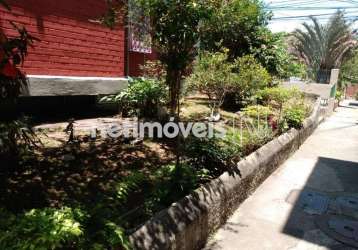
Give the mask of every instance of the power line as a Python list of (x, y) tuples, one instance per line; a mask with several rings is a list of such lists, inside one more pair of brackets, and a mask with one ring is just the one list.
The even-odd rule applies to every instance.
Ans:
[[(276, 20), (281, 19), (279, 20), (288, 19), (298, 19), (314, 17), (320, 17), (331, 16), (334, 14), (332, 13), (323, 13), (321, 14), (303, 15), (290, 16), (274, 17), (270, 20)], [(353, 17), (348, 15), (356, 14), (353, 16), (358, 15), (358, 10), (355, 10), (357, 11), (346, 12), (346, 18)]]
[(357, 7), (352, 7), (338, 6), (334, 6), (332, 7), (266, 7), (267, 10), (272, 10), (270, 11), (279, 10), (334, 10), (345, 9), (343, 10), (350, 9), (358, 9), (358, 5)]
[[(270, 20), (269, 23), (281, 22), (300, 21), (306, 21), (310, 20), (310, 17), (306, 16), (308, 17), (297, 18), (287, 19), (279, 19), (279, 18), (274, 20)], [(353, 22), (358, 21), (358, 15), (356, 16), (346, 17), (345, 20)], [(323, 21), (330, 20), (331, 17), (322, 17), (320, 18), (316, 18), (320, 21)]]
[[(305, 21), (310, 20), (310, 17), (308, 16), (304, 16), (306, 17), (294, 18), (286, 18), (282, 19), (278, 18), (273, 20), (270, 20), (269, 23), (279, 22), (288, 21)], [(346, 22), (347, 21), (351, 21), (354, 22), (358, 20), (358, 15), (354, 16), (348, 17), (345, 17)], [(322, 21), (326, 20), (330, 20), (332, 18), (330, 17), (319, 17), (321, 18), (317, 18), (317, 20)]]
[(325, 2), (327, 1), (319, 0), (299, 0), (297, 1), (284, 1), (272, 3), (267, 4), (266, 7), (297, 7), (302, 6), (315, 4)]

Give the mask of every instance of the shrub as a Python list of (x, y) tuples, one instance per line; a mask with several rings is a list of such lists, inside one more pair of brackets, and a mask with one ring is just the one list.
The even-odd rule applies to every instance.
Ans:
[(69, 248), (74, 242), (78, 242), (83, 235), (83, 231), (80, 222), (84, 215), (80, 210), (68, 208), (56, 209), (47, 208), (43, 209), (34, 209), (22, 215), (16, 216), (9, 213), (3, 210), (0, 210), (1, 215), (0, 232), (0, 249), (15, 250), (41, 249), (45, 250), (50, 249)]
[(237, 59), (234, 64), (235, 64), (234, 70), (236, 74), (235, 82), (231, 92), (227, 96), (225, 100), (224, 106), (228, 108), (235, 108), (239, 107), (246, 106), (260, 89), (267, 88), (272, 79), (270, 75), (264, 67), (251, 55), (247, 55)]
[(294, 128), (298, 129), (302, 128), (304, 120), (305, 120), (307, 114), (307, 110), (304, 104), (300, 104), (302, 105), (293, 105), (289, 107), (284, 110), (284, 121), (287, 125), (288, 128)]
[(0, 103), (6, 100), (16, 100), (21, 93), (28, 88), (28, 82), (25, 75), (18, 68), (19, 65), (23, 64), (28, 51), (28, 47), (33, 45), (34, 42), (39, 40), (29, 34), (25, 27), (18, 27), (15, 23), (11, 22), (12, 27), (18, 34), (18, 36), (12, 37), (7, 37), (2, 29), (0, 32), (0, 93), (1, 91), (0, 99)]
[(282, 108), (284, 103), (288, 102), (291, 98), (297, 97), (300, 98), (302, 97), (302, 93), (296, 88), (292, 88), (278, 87), (275, 87), (271, 88), (266, 88), (262, 90), (258, 91), (257, 96), (256, 94), (257, 99), (266, 105), (270, 105), (277, 108)]
[(93, 232), (87, 235), (86, 239), (80, 244), (78, 248), (81, 249), (105, 250), (110, 249), (116, 249), (127, 250), (132, 249), (124, 229), (115, 223), (105, 219), (101, 218), (97, 221), (93, 222), (92, 218), (93, 229), (91, 229)]
[(156, 80), (150, 79), (146, 79), (142, 78), (140, 79), (130, 80), (129, 87), (125, 90), (116, 95), (107, 96), (101, 99), (100, 102), (107, 103), (115, 103), (119, 104), (121, 110), (124, 114), (133, 115), (137, 115), (140, 117), (156, 117), (158, 112), (159, 105), (165, 105), (167, 98), (167, 90), (163, 84)]
[(207, 170), (212, 177), (218, 176), (219, 175), (233, 166), (231, 160), (235, 153), (239, 154), (239, 152), (236, 152), (234, 148), (230, 147), (226, 147), (219, 139), (209, 138), (197, 138), (189, 137), (185, 143), (185, 155), (187, 159), (188, 164), (194, 168), (198, 170)]
[(147, 200), (146, 205), (152, 210), (157, 210), (156, 206), (162, 206), (162, 208), (166, 207), (172, 204), (172, 202), (177, 201), (186, 195), (193, 190), (198, 187), (200, 178), (199, 171), (189, 165), (185, 164), (174, 165), (170, 165), (164, 166), (157, 170), (154, 174), (154, 189), (149, 200)]
[(235, 98), (235, 103), (239, 102), (240, 103), (250, 98), (260, 89), (267, 87), (271, 79), (269, 73), (256, 60), (253, 56), (245, 56), (236, 60), (235, 62), (229, 62), (226, 49), (224, 52), (209, 53), (207, 52), (203, 53), (194, 68), (193, 74), (188, 79), (187, 77), (188, 90), (194, 90), (206, 95), (215, 105), (212, 106), (220, 108), (228, 95)]
[(273, 110), (269, 107), (268, 106), (256, 105), (251, 105), (253, 106), (248, 106), (242, 110), (242, 113), (244, 116), (256, 119), (267, 119), (269, 116), (274, 114)]
[(170, 107), (170, 113), (173, 115), (180, 111), (179, 105), (180, 103), (181, 85), (182, 79), (196, 57), (198, 49), (198, 44), (201, 34), (200, 29), (202, 22), (210, 16), (211, 12), (210, 6), (206, 1), (186, 0), (176, 1), (172, 0), (168, 1), (156, 0), (139, 0), (133, 2), (138, 3), (138, 9), (141, 9), (149, 17), (150, 23), (150, 28), (149, 30), (153, 45), (167, 71), (166, 83), (169, 89)]
[(196, 91), (207, 96), (211, 102), (212, 109), (221, 107), (223, 103), (225, 97), (228, 93), (233, 91), (233, 88), (237, 79), (237, 75), (232, 72), (235, 66), (233, 63), (228, 62), (228, 57), (226, 51), (225, 52), (207, 53), (209, 52), (202, 53), (199, 58), (194, 67), (193, 74), (186, 79), (187, 87), (187, 91)]
[(26, 119), (22, 118), (23, 119), (14, 120), (6, 122), (0, 122), (0, 160), (10, 165), (16, 161), (20, 160), (20, 156), (23, 158), (30, 153), (32, 148), (40, 146), (41, 142)]
[(257, 91), (264, 88), (268, 86), (271, 81), (271, 76), (263, 66), (251, 55), (247, 55), (239, 58), (235, 61), (235, 65), (238, 70), (238, 80), (235, 90), (240, 93), (242, 100), (246, 97), (250, 97), (256, 94)]
[(280, 124), (282, 119), (282, 114), (285, 103), (286, 105), (291, 99), (292, 101), (296, 100), (303, 101), (303, 93), (301, 92), (296, 88), (290, 88), (278, 87), (275, 87), (271, 88), (266, 88), (260, 91), (256, 94), (257, 99), (264, 104), (270, 106), (279, 110), (278, 121)]
[(342, 101), (343, 97), (343, 93), (341, 91), (337, 91), (336, 94), (335, 98), (338, 102)]
[[(27, 151), (20, 147), (24, 144), (31, 144), (34, 140), (34, 136), (30, 130), (25, 131), (24, 121), (18, 121), (16, 113), (8, 109), (9, 105), (14, 107), (18, 98), (21, 93), (25, 93), (28, 89), (28, 81), (24, 73), (19, 68), (24, 62), (28, 51), (28, 47), (32, 46), (38, 39), (29, 34), (25, 27), (19, 27), (13, 22), (9, 22), (18, 35), (7, 36), (4, 32), (4, 30), (0, 30), (0, 106), (6, 107), (1, 112), (0, 120), (5, 122), (0, 124), (0, 157), (4, 157), (3, 153), (9, 153), (13, 156), (9, 158), (18, 158), (18, 154), (22, 151)], [(4, 1), (0, 1), (0, 5), (5, 6), (10, 11), (11, 11), (10, 7)]]
[(356, 93), (355, 98), (357, 101), (358, 99), (358, 93)]
[(135, 172), (125, 178), (120, 182), (117, 184), (116, 185), (115, 190), (116, 188), (116, 193), (117, 199), (121, 202), (123, 202), (127, 200), (130, 192), (132, 192), (138, 189), (139, 185), (145, 180), (145, 176), (141, 173), (137, 172)]
[(232, 148), (236, 148), (236, 151), (241, 150), (241, 156), (246, 156), (253, 152), (274, 138), (273, 130), (268, 126), (264, 125), (265, 126), (252, 126), (251, 128), (247, 128), (242, 130), (232, 130), (228, 132), (226, 136), (225, 141), (228, 147)]

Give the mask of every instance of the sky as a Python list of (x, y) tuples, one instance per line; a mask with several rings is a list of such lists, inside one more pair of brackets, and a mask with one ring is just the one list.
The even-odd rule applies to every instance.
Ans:
[[(315, 15), (322, 22), (327, 22), (328, 18), (339, 9), (344, 10), (346, 13), (347, 20), (353, 21), (358, 19), (358, 0), (265, 0), (266, 9), (272, 11), (274, 15), (272, 20), (269, 26), (273, 32), (279, 32), (290, 32), (302, 26), (300, 25), (305, 21), (309, 21), (308, 16)], [(355, 27), (358, 27), (358, 22), (357, 20)]]

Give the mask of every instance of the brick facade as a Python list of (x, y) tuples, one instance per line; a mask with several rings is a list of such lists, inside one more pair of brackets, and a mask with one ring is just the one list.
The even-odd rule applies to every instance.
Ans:
[(140, 67), (140, 65), (143, 65), (146, 61), (150, 60), (154, 60), (156, 59), (156, 55), (153, 51), (153, 53), (145, 54), (147, 53), (130, 52), (129, 55), (129, 75), (132, 76), (140, 76), (142, 73)]
[[(0, 7), (0, 28), (9, 36), (16, 34), (13, 29), (9, 21), (13, 21), (20, 25), (24, 25), (31, 34), (42, 41), (36, 42), (34, 47), (29, 49), (29, 54), (23, 67), (26, 73), (32, 75), (82, 76), (99, 77), (122, 77), (126, 75), (126, 45), (125, 30), (123, 26), (119, 26), (112, 30), (101, 25), (89, 21), (97, 18), (105, 12), (106, 9), (105, 0), (7, 0), (12, 7), (12, 11), (8, 12), (4, 8)], [(140, 75), (138, 63), (143, 63), (144, 54), (130, 52), (128, 59), (130, 75)]]
[(348, 97), (352, 97), (354, 98), (358, 92), (358, 84), (355, 84), (347, 86), (346, 91), (346, 96)]

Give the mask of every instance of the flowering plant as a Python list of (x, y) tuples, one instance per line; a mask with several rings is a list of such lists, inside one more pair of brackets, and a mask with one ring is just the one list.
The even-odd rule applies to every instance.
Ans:
[(27, 86), (27, 81), (24, 73), (19, 70), (18, 66), (23, 64), (23, 63), (28, 51), (28, 47), (32, 45), (36, 38), (30, 35), (24, 27), (18, 27), (15, 23), (11, 22), (14, 29), (18, 32), (18, 36), (14, 37), (9, 37), (0, 29), (0, 101), (6, 99), (16, 99), (20, 94)]

